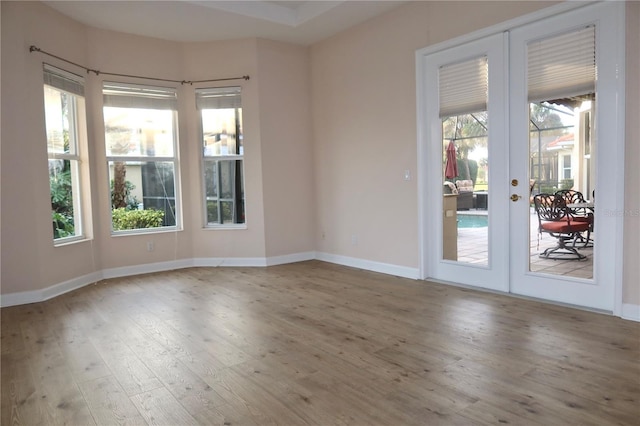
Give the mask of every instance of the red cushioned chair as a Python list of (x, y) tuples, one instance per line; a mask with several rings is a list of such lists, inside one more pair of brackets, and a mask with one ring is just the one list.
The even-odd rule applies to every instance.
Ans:
[[(533, 197), (535, 210), (538, 216), (540, 233), (546, 233), (557, 239), (558, 243), (556, 247), (546, 249), (543, 253), (540, 253), (539, 257), (550, 259), (583, 260), (588, 257), (578, 252), (575, 246), (576, 240), (580, 237), (583, 232), (588, 232), (590, 226), (588, 222), (573, 220), (566, 206), (566, 203), (562, 197), (557, 197), (551, 194), (538, 194)], [(566, 244), (570, 241), (574, 242), (570, 246)]]
[[(586, 236), (580, 235), (577, 239), (583, 244), (582, 247), (593, 247), (593, 242), (591, 239), (591, 234), (594, 228), (594, 216), (592, 212), (583, 207), (579, 208), (567, 208), (569, 214), (572, 220), (589, 223), (589, 227)], [(569, 189), (567, 190), (563, 190), (557, 191), (554, 195), (555, 197), (559, 197), (563, 199), (566, 205), (586, 202), (582, 193), (574, 190)]]

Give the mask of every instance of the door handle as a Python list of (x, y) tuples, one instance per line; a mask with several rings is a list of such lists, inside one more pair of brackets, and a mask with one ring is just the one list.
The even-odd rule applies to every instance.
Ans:
[(512, 194), (510, 197), (511, 201), (515, 202), (522, 198), (522, 196), (516, 194)]

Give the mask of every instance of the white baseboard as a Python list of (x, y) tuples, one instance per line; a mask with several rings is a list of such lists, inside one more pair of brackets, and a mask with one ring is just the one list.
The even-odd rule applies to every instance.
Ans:
[(42, 290), (37, 290), (33, 291), (29, 291), (4, 294), (0, 296), (0, 307), (7, 307), (11, 306), (28, 304), (33, 303), (44, 301), (43, 294)]
[(263, 267), (267, 266), (265, 258), (261, 258), (255, 257), (257, 258), (197, 258), (193, 259), (193, 266), (196, 267)]
[(627, 320), (631, 320), (635, 321), (640, 322), (640, 305), (628, 304), (622, 304), (622, 311), (620, 317)]
[(41, 302), (104, 279), (116, 278), (151, 273), (194, 267), (263, 267), (315, 259), (315, 252), (304, 252), (287, 255), (264, 258), (203, 258), (185, 259), (162, 262), (105, 269), (97, 272), (73, 279), (38, 290), (13, 293), (0, 295), (0, 307), (6, 307)]
[(193, 266), (193, 259), (181, 259), (183, 260), (178, 260), (145, 264), (114, 268), (102, 270), (102, 279), (116, 278), (150, 273), (159, 272), (185, 268)]
[(41, 302), (80, 288), (98, 281), (103, 278), (101, 272), (96, 272), (79, 277), (39, 290), (21, 292), (6, 294), (0, 296), (0, 307), (6, 307)]
[(267, 266), (272, 266), (284, 264), (300, 262), (305, 261), (312, 260), (316, 259), (316, 252), (311, 252), (306, 252), (270, 257), (266, 259), (267, 263), (266, 267)]
[(316, 258), (315, 252), (303, 252), (293, 254), (278, 256), (263, 258), (199, 258), (193, 259), (193, 266), (200, 267), (265, 267), (311, 260)]
[(329, 254), (330, 253), (317, 252), (315, 258), (319, 260), (357, 268), (406, 278), (415, 279), (419, 279), (419, 272), (418, 268), (413, 268), (378, 262), (362, 259), (344, 256)]

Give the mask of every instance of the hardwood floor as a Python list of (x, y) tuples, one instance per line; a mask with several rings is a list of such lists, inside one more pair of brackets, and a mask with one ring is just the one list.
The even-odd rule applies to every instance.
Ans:
[(315, 261), (264, 268), (197, 268), (104, 281), (43, 303), (2, 309), (1, 420), (3, 425), (73, 424), (246, 425), (478, 425), (493, 424), (542, 425), (640, 425), (640, 324), (605, 315), (482, 292), (388, 276)]

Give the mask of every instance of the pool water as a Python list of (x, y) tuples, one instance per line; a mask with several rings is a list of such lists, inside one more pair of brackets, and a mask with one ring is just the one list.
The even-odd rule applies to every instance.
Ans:
[(488, 226), (488, 215), (478, 215), (458, 214), (457, 216), (458, 224), (458, 228), (479, 228)]

